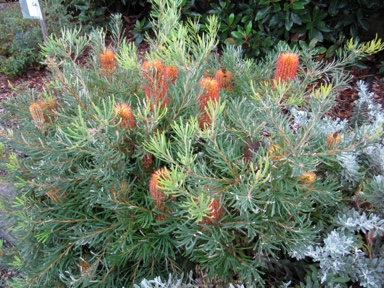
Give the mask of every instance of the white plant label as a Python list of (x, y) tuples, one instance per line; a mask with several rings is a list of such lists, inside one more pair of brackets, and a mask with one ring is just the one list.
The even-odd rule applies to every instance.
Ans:
[(27, 0), (28, 9), (29, 11), (29, 15), (34, 18), (41, 19), (41, 20), (43, 19), (42, 14), (39, 3), (37, 0)]
[(23, 18), (31, 18), (36, 19), (43, 20), (43, 17), (41, 9), (38, 0), (20, 0), (19, 3), (21, 7), (22, 15), (23, 13)]

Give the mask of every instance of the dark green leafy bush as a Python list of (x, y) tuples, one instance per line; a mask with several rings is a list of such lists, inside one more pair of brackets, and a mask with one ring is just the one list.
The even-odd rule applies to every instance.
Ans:
[(320, 1), (301, 0), (295, 1), (282, 0), (274, 1), (265, 0), (235, 1), (224, 0), (211, 2), (212, 9), (206, 13), (218, 15), (221, 23), (219, 35), (221, 41), (226, 42), (240, 44), (247, 54), (254, 57), (268, 52), (278, 41), (283, 40), (289, 43), (296, 43), (300, 41), (319, 47), (319, 53), (327, 52), (327, 56), (333, 56), (336, 49), (342, 46), (342, 42), (347, 38), (357, 36), (358, 32), (363, 33), (367, 28), (367, 19), (378, 18), (384, 6), (381, 1), (368, 1), (354, 0), (330, 1), (326, 0)]
[(22, 74), (29, 68), (42, 65), (40, 63), (42, 58), (39, 47), (42, 41), (42, 35), (40, 26), (38, 20), (28, 19), (23, 19), (20, 9), (20, 6), (15, 5), (8, 9), (0, 10), (0, 44), (1, 42), (0, 53), (1, 60), (0, 73), (7, 75), (14, 76)]

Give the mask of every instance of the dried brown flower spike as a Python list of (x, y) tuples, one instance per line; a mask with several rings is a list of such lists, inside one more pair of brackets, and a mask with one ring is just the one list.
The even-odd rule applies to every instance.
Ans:
[(334, 132), (336, 133), (329, 134), (327, 137), (326, 142), (329, 149), (332, 149), (338, 145), (341, 141), (342, 140), (341, 137), (338, 132)]
[(304, 184), (310, 185), (311, 184), (315, 181), (317, 177), (316, 173), (312, 172), (305, 171), (303, 175), (301, 176), (300, 177), (300, 181)]
[(36, 126), (37, 127), (40, 129), (44, 129), (45, 127), (46, 121), (44, 115), (43, 110), (40, 104), (41, 103), (34, 102), (30, 104), (29, 109), (31, 115)]

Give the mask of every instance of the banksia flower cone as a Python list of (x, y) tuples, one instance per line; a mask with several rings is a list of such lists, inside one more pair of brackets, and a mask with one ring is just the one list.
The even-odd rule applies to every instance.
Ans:
[(329, 149), (331, 149), (337, 146), (341, 141), (341, 137), (338, 132), (334, 132), (336, 133), (329, 134), (326, 140), (327, 145)]
[(136, 126), (136, 122), (131, 108), (128, 104), (124, 103), (120, 103), (122, 104), (115, 104), (114, 108), (115, 114), (116, 112), (117, 117), (121, 118), (121, 125), (123, 128), (134, 129)]
[(115, 55), (113, 51), (109, 49), (108, 49), (102, 54), (100, 54), (100, 63), (101, 67), (109, 74), (112, 74), (116, 68), (117, 66), (117, 61)]
[(233, 92), (233, 83), (232, 85), (233, 76), (231, 72), (225, 69), (222, 69), (215, 72), (215, 78), (219, 85), (219, 89), (223, 89), (229, 91), (229, 92)]
[(305, 171), (303, 175), (301, 176), (300, 177), (301, 182), (308, 185), (313, 183), (316, 180), (317, 176), (314, 172), (311, 172)]
[(206, 77), (201, 80), (200, 84), (203, 90), (203, 94), (199, 97), (198, 102), (199, 109), (202, 114), (200, 115), (199, 120), (199, 125), (201, 129), (205, 126), (211, 124), (211, 120), (206, 110), (205, 109), (207, 106), (208, 102), (218, 103), (219, 99), (219, 86), (218, 82), (214, 79), (209, 77)]
[(34, 102), (30, 104), (29, 109), (31, 115), (35, 124), (38, 128), (44, 128), (46, 121), (44, 115), (43, 110), (40, 104), (41, 103)]
[(173, 84), (175, 84), (176, 81), (179, 73), (178, 69), (174, 66), (167, 66), (165, 67), (166, 71), (166, 75), (168, 80), (169, 81)]
[(297, 73), (298, 66), (299, 62), (299, 58), (297, 54), (288, 52), (280, 54), (278, 59), (274, 79), (277, 82), (281, 81), (282, 82), (286, 82), (286, 81), (294, 79)]
[(145, 94), (147, 98), (150, 102), (151, 107), (160, 105), (162, 107), (167, 107), (169, 104), (168, 91), (167, 74), (166, 70), (161, 61), (156, 59), (152, 61), (146, 61), (142, 64), (143, 76), (146, 81), (145, 87), (144, 88)]
[(210, 207), (211, 211), (208, 215), (208, 217), (202, 219), (201, 224), (205, 224), (210, 225), (220, 220), (222, 217), (224, 213), (224, 209), (221, 207), (220, 198), (216, 198), (211, 202)]
[[(153, 199), (155, 209), (165, 212), (165, 206), (166, 194), (159, 187), (159, 179), (162, 177), (166, 177), (167, 175), (167, 171), (165, 168), (161, 168), (157, 170), (151, 175), (151, 177), (149, 183), (149, 189), (150, 195)], [(166, 216), (159, 214), (158, 214), (156, 218), (156, 220), (162, 220), (166, 218)]]

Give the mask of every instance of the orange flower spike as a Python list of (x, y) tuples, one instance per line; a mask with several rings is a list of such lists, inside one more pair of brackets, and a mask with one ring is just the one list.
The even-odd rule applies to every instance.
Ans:
[(173, 84), (175, 84), (179, 73), (178, 69), (174, 66), (166, 66), (165, 68), (168, 81), (169, 81)]
[(224, 68), (215, 72), (215, 78), (217, 81), (219, 85), (219, 89), (223, 89), (229, 92), (233, 92), (233, 85), (232, 83), (233, 77), (232, 73)]
[[(162, 177), (167, 176), (167, 172), (166, 168), (159, 168), (152, 174), (149, 183), (149, 188), (150, 196), (153, 198), (154, 204), (155, 209), (165, 212), (166, 210), (164, 206), (167, 197), (165, 193), (159, 187), (159, 179)], [(160, 221), (166, 218), (166, 216), (161, 214), (156, 215), (156, 220)]]
[(146, 97), (150, 100), (151, 107), (154, 105), (160, 105), (164, 107), (169, 106), (168, 88), (166, 70), (160, 60), (156, 59), (152, 61), (145, 61), (142, 65), (142, 70), (144, 71), (143, 76), (146, 80), (146, 85), (144, 89)]
[(219, 221), (222, 217), (224, 213), (224, 209), (221, 207), (220, 202), (220, 198), (216, 198), (211, 202), (210, 207), (211, 211), (208, 215), (208, 217), (202, 219), (201, 224), (205, 224), (210, 225), (214, 223)]
[(160, 60), (156, 59), (152, 61), (148, 60), (144, 61), (142, 65), (142, 69), (144, 73), (143, 77), (150, 81), (156, 81), (161, 82), (164, 72), (164, 67), (163, 63)]
[(100, 54), (100, 65), (107, 73), (112, 74), (116, 68), (117, 66), (117, 61), (115, 55), (113, 51), (109, 49), (108, 49), (102, 54)]
[(210, 101), (217, 103), (219, 100), (219, 86), (218, 82), (214, 79), (210, 77), (206, 77), (201, 80), (200, 84), (203, 89), (203, 93), (198, 100), (198, 104), (200, 112), (202, 113), (199, 118), (198, 120), (199, 126), (203, 130), (205, 126), (209, 126), (211, 123), (211, 119), (207, 112), (205, 111), (205, 107), (207, 107), (207, 103)]
[(198, 104), (201, 111), (204, 111), (206, 106), (209, 101), (212, 101), (216, 103), (219, 101), (219, 86), (218, 81), (210, 77), (206, 77), (201, 80), (200, 84), (203, 90), (203, 93), (198, 100)]
[(122, 104), (115, 104), (114, 109), (115, 112), (117, 116), (118, 117), (122, 119), (121, 124), (123, 128), (125, 128), (134, 129), (136, 126), (136, 122), (131, 108), (128, 104), (124, 103), (120, 103)]
[(164, 176), (166, 172), (166, 168), (160, 168), (155, 171), (151, 176), (149, 183), (149, 188), (150, 196), (153, 198), (155, 207), (159, 209), (163, 208), (165, 199), (166, 199), (164, 192), (159, 188), (159, 181), (160, 177)]
[(278, 82), (279, 81), (286, 82), (286, 81), (294, 79), (297, 73), (298, 66), (299, 62), (299, 58), (297, 54), (288, 52), (279, 55), (279, 58), (278, 58), (274, 80)]

